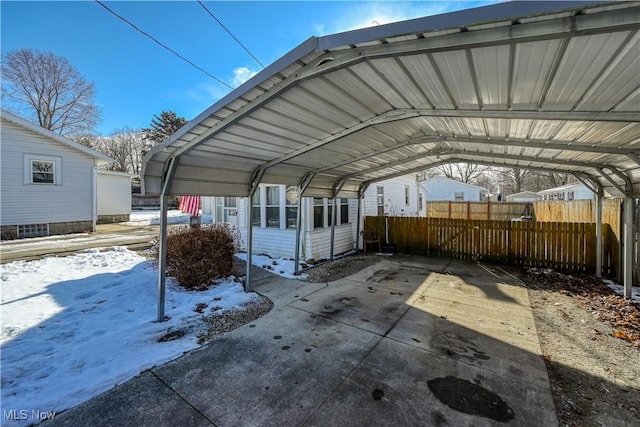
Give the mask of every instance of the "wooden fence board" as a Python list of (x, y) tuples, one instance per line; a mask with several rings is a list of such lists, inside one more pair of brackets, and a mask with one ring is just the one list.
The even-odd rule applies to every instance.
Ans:
[[(550, 268), (572, 271), (595, 271), (595, 224), (583, 223), (530, 222), (458, 219), (446, 218), (387, 217), (389, 239), (399, 252), (453, 257), (468, 260), (482, 260), (520, 266)], [(603, 243), (605, 250), (603, 262), (603, 272), (610, 274), (617, 272), (615, 247), (616, 241), (610, 226), (603, 227)], [(376, 229), (381, 236), (385, 237), (385, 217), (365, 217), (365, 228)]]

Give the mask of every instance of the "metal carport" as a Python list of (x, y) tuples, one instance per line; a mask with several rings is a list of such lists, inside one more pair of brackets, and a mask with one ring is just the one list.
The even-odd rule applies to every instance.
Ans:
[[(162, 196), (159, 320), (164, 318), (164, 245), (166, 241), (166, 196), (171, 194), (251, 197), (260, 182), (299, 186), (303, 196), (360, 198), (368, 184), (451, 162), (469, 162), (571, 173), (592, 188), (601, 198), (604, 190), (624, 200), (629, 207), (640, 192), (640, 2), (589, 3), (567, 2), (513, 2), (427, 17), (322, 37), (312, 37), (227, 95), (147, 154), (143, 168), (143, 192)], [(624, 282), (627, 295), (631, 292), (632, 209), (626, 209), (624, 238)], [(248, 250), (251, 244), (251, 227), (248, 227)]]

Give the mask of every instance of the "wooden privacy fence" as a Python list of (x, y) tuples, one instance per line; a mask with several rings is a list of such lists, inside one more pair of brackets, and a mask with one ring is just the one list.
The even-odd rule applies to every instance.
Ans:
[(533, 206), (531, 203), (513, 202), (482, 202), (460, 201), (456, 202), (452, 201), (428, 201), (426, 204), (426, 216), (430, 218), (444, 218), (457, 219), (510, 221), (515, 218), (519, 218), (524, 215), (529, 215), (533, 214)]
[[(389, 242), (395, 245), (396, 252), (451, 257), (468, 260), (482, 260), (511, 265), (550, 268), (572, 271), (594, 271), (596, 259), (596, 242), (595, 223), (564, 223), (472, 220), (460, 219), (403, 217), (366, 217), (364, 227), (378, 231), (381, 237), (388, 233)], [(603, 259), (603, 274), (616, 274), (616, 268), (611, 251), (611, 227), (607, 223), (603, 227), (603, 245), (605, 252)]]

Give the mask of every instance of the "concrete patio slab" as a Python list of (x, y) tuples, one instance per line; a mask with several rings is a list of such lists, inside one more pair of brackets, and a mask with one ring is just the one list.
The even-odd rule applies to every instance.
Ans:
[(173, 390), (214, 423), (221, 426), (271, 425), (275, 426), (302, 425), (309, 416), (360, 362), (379, 340), (379, 336), (295, 309), (286, 307), (274, 310), (258, 321), (222, 338), (199, 350), (152, 371)]
[[(470, 425), (557, 426), (557, 418), (526, 291), (513, 276), (495, 274), (476, 264), (442, 259), (398, 256), (389, 257), (349, 277), (329, 283), (308, 283), (267, 275), (254, 282), (254, 289), (274, 301), (274, 308), (267, 315), (165, 365), (157, 367), (115, 389), (60, 415), (49, 425), (103, 425), (112, 425), (114, 405), (122, 416), (118, 425), (199, 425), (203, 423), (220, 426), (306, 426)], [(173, 413), (183, 402), (190, 406), (179, 419)], [(149, 418), (140, 417), (144, 409), (156, 412)]]
[(80, 426), (135, 425), (142, 426), (146, 425), (167, 426), (210, 426), (211, 422), (184, 400), (170, 389), (151, 372), (145, 372), (133, 379), (115, 388), (79, 405), (72, 410), (58, 414), (50, 423), (54, 425), (74, 427)]
[[(557, 424), (553, 403), (547, 388), (500, 376), (488, 371), (384, 338), (358, 367), (313, 416), (306, 425), (313, 426), (471, 426), (493, 426), (497, 424), (538, 427)], [(447, 400), (447, 396), (442, 396), (442, 387), (436, 388), (440, 384), (450, 385), (450, 390), (443, 391), (456, 399), (456, 403)], [(483, 403), (484, 407), (474, 407), (473, 400)], [(485, 410), (485, 416), (478, 415)]]

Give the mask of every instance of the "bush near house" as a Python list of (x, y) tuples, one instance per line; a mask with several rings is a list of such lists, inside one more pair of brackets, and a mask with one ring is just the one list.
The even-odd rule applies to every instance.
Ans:
[[(168, 233), (167, 240), (167, 275), (171, 276), (182, 286), (188, 289), (199, 290), (206, 289), (216, 279), (227, 277), (232, 274), (234, 254), (239, 250), (240, 236), (236, 229), (228, 224), (209, 224), (194, 228), (187, 226), (180, 226), (172, 228)], [(154, 252), (156, 263), (159, 257), (159, 245), (154, 245)]]

